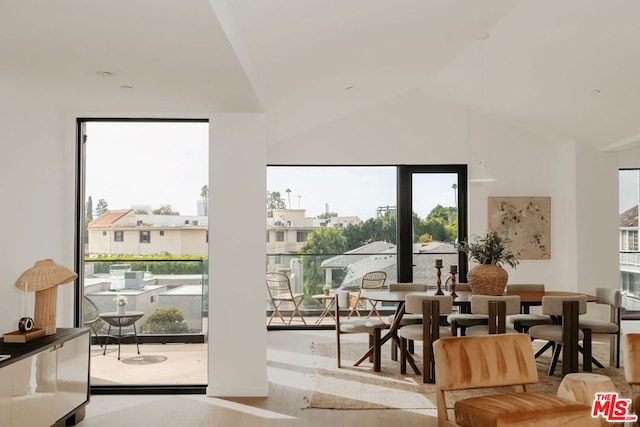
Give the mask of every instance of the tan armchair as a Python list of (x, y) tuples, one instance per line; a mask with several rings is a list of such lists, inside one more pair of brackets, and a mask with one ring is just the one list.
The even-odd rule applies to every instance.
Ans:
[[(526, 392), (526, 386), (537, 383), (539, 379), (531, 342), (526, 334), (496, 334), (492, 335), (441, 338), (433, 343), (436, 377), (438, 426), (459, 426), (478, 427), (501, 426), (545, 426), (582, 427), (599, 425), (599, 420), (591, 417), (591, 406), (553, 396)], [(508, 392), (484, 395), (459, 400), (455, 403), (453, 411), (456, 420), (450, 422), (446, 402), (445, 393), (460, 390), (466, 390), (505, 386), (514, 386), (514, 392)]]

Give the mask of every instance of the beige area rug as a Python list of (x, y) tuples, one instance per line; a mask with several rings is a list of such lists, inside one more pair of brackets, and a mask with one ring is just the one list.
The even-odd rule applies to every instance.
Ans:
[[(366, 343), (342, 342), (342, 369), (336, 368), (336, 351), (335, 344), (317, 343), (312, 344), (312, 352), (317, 358), (317, 370), (314, 388), (305, 399), (306, 408), (341, 409), (436, 409), (435, 385), (422, 383), (422, 376), (414, 374), (409, 365), (406, 376), (400, 374), (399, 362), (392, 361), (390, 357), (390, 345), (384, 345), (382, 353), (382, 371), (376, 374), (372, 370), (372, 365), (366, 361), (359, 367), (354, 367), (353, 363), (367, 350)], [(537, 360), (540, 383), (526, 387), (527, 391), (555, 395), (561, 380), (562, 364), (558, 362), (554, 376), (547, 375), (551, 353), (548, 351)], [(623, 369), (608, 367), (608, 343), (594, 342), (593, 349), (594, 356), (606, 366), (603, 370), (594, 366), (593, 373), (610, 376), (622, 395), (629, 395), (629, 388), (625, 381)], [(514, 388), (491, 389), (453, 392), (447, 393), (447, 407), (452, 408), (456, 400), (488, 393), (503, 392)], [(416, 342), (416, 363), (421, 368), (422, 345)], [(534, 341), (534, 347), (539, 348), (544, 342)]]

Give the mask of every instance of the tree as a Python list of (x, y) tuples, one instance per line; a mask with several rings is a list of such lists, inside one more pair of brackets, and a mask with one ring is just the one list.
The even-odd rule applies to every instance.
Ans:
[(335, 212), (326, 212), (324, 213), (319, 215), (318, 214), (316, 218), (321, 219), (329, 219), (333, 217), (337, 217), (339, 215)]
[(298, 253), (302, 257), (305, 296), (309, 297), (315, 294), (321, 293), (325, 278), (324, 272), (321, 267), (321, 263), (332, 256), (344, 253), (347, 249), (347, 240), (339, 229), (332, 227), (323, 227), (315, 230), (308, 236), (306, 241)]
[(159, 208), (152, 211), (153, 216), (154, 215), (179, 215), (181, 214), (177, 211), (173, 210), (171, 205), (167, 204), (163, 204)]
[(93, 205), (92, 198), (93, 197), (89, 196), (86, 205), (86, 212), (85, 217), (88, 223), (89, 222), (93, 220)]
[(88, 225), (93, 219), (93, 205), (92, 198), (93, 197), (89, 196), (85, 206), (85, 211), (84, 234), (84, 243), (88, 243), (89, 239), (88, 232)]
[(200, 193), (203, 202), (204, 216), (208, 216), (208, 204), (209, 190), (207, 185), (204, 185), (201, 189), (201, 195)]
[(273, 215), (273, 209), (286, 209), (286, 204), (280, 193), (276, 191), (272, 192), (267, 191), (266, 203), (267, 211), (267, 216), (271, 218)]
[(107, 202), (103, 199), (99, 199), (97, 205), (95, 209), (95, 215), (98, 216), (102, 215), (108, 211), (108, 206)]
[(342, 234), (347, 240), (347, 250), (351, 250), (375, 241), (384, 241), (396, 244), (396, 224), (397, 222), (395, 213), (391, 211), (387, 211), (384, 215), (376, 218), (370, 218), (359, 224), (350, 224), (343, 228)]

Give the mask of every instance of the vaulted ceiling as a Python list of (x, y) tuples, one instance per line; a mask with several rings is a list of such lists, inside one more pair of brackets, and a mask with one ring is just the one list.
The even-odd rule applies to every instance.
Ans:
[[(632, 147), (640, 140), (640, 24), (640, 2), (633, 0), (535, 0), (391, 0), (56, 0), (0, 1), (0, 83), (52, 108), (71, 112), (181, 114), (217, 112), (266, 112), (272, 142), (411, 93), (419, 93), (548, 133), (613, 149)], [(480, 43), (483, 33), (490, 37)]]

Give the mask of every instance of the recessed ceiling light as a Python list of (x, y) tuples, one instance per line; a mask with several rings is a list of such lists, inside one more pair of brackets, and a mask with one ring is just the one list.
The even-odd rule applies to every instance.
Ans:
[(110, 77), (114, 75), (114, 73), (109, 71), (97, 71), (96, 74), (103, 77)]
[(126, 90), (133, 89), (133, 86), (126, 85), (122, 85), (121, 87), (120, 85), (120, 88)]

